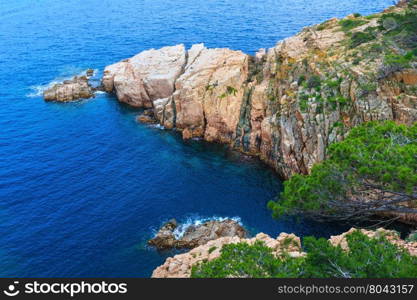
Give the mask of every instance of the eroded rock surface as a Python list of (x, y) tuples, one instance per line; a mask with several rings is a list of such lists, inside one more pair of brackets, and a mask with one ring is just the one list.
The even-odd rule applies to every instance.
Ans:
[(88, 76), (76, 76), (70, 80), (65, 80), (64, 82), (53, 85), (52, 87), (44, 91), (43, 95), (45, 101), (56, 101), (65, 102), (94, 97), (94, 88), (92, 88), (88, 81)]
[(157, 50), (153, 49), (145, 51), (131, 58), (109, 66), (105, 68), (102, 81), (105, 91), (110, 92), (115, 92), (119, 101), (129, 104), (136, 107), (144, 107), (148, 108), (153, 107), (152, 102), (157, 99), (169, 97), (173, 94), (175, 87), (175, 81), (183, 71), (186, 61), (186, 52), (183, 44), (178, 46), (167, 47)]
[(174, 230), (176, 229), (178, 225), (176, 221), (172, 220), (163, 225), (154, 238), (148, 241), (148, 244), (157, 247), (158, 249), (183, 248), (193, 248), (207, 243), (208, 241), (217, 239), (221, 237), (236, 237), (241, 238), (246, 236), (246, 230), (237, 222), (230, 219), (224, 220), (211, 220), (199, 225), (190, 225), (180, 237), (176, 237)]

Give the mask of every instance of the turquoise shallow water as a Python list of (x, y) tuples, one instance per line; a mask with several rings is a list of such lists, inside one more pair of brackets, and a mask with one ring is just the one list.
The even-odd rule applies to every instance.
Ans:
[(100, 70), (106, 65), (148, 49), (183, 43), (188, 47), (195, 43), (203, 42), (210, 47), (229, 47), (251, 53), (262, 47), (271, 47), (279, 40), (295, 33), (303, 27), (336, 16), (340, 17), (352, 12), (371, 13), (380, 10), (393, 2), (384, 0), (313, 0), (249, 1), (239, 0), (185, 1), (93, 0), (89, 1), (16, 0), (0, 2), (0, 162), (0, 276), (63, 277), (119, 277), (124, 276), (145, 277), (171, 253), (159, 253), (145, 246), (146, 241), (163, 222), (172, 217), (184, 222), (214, 217), (236, 217), (253, 232), (263, 231), (275, 235), (282, 231), (305, 235), (327, 236), (345, 229), (334, 225), (291, 220), (273, 221), (264, 205), (281, 190), (281, 183), (274, 173), (258, 161), (227, 151), (225, 147), (196, 141), (184, 142), (175, 133), (135, 123), (136, 111), (120, 104), (111, 96), (99, 95), (94, 99), (67, 104), (45, 103), (40, 96), (42, 89), (51, 82), (77, 74), (89, 67)]

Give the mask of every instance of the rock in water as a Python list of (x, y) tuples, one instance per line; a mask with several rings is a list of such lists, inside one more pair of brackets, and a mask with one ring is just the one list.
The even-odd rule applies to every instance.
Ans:
[(193, 248), (205, 244), (209, 241), (222, 237), (230, 237), (237, 236), (241, 238), (246, 236), (246, 232), (244, 228), (237, 222), (233, 220), (228, 219), (223, 221), (217, 221), (215, 220), (206, 222), (200, 225), (193, 225), (188, 227), (182, 238), (177, 241), (177, 248)]
[(137, 121), (141, 123), (149, 124), (153, 124), (157, 122), (154, 116), (153, 110), (147, 109), (149, 110), (146, 110), (136, 118)]
[(148, 244), (156, 247), (161, 250), (175, 248), (193, 248), (205, 244), (209, 241), (224, 237), (237, 237), (242, 238), (246, 236), (246, 230), (237, 222), (230, 219), (220, 221), (216, 220), (208, 221), (199, 225), (192, 225), (188, 227), (182, 237), (177, 239), (174, 234), (174, 230), (177, 228), (177, 224), (175, 220), (172, 220), (163, 225), (154, 238), (148, 241)]
[(62, 83), (55, 84), (55, 85), (43, 92), (44, 100), (47, 101), (55, 101), (66, 102), (76, 100), (83, 98), (89, 98), (94, 97), (94, 89), (90, 85), (86, 76), (76, 76), (70, 80), (66, 80)]
[(86, 74), (89, 78), (90, 77), (94, 75), (94, 70), (92, 69), (87, 69)]
[(174, 233), (174, 231), (177, 227), (177, 223), (175, 219), (172, 219), (163, 225), (158, 232), (154, 238), (148, 241), (148, 244), (156, 247), (161, 250), (166, 249), (174, 248), (176, 245), (177, 240), (176, 239)]

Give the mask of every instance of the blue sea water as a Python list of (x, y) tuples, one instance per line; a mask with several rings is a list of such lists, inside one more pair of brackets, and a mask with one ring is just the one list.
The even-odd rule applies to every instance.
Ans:
[(100, 71), (107, 65), (147, 49), (183, 43), (188, 47), (195, 43), (203, 42), (209, 47), (227, 47), (253, 53), (259, 48), (272, 46), (279, 40), (297, 32), (304, 26), (321, 22), (331, 17), (341, 17), (353, 12), (367, 14), (379, 11), (391, 4), (391, 0), (269, 0), (258, 1), (236, 0), (117, 0), (68, 0), (64, 1), (42, 0), (0, 0), (0, 270), (0, 276), (35, 277), (146, 277), (173, 252), (160, 253), (146, 246), (146, 241), (164, 221), (173, 217), (183, 222), (215, 217), (236, 217), (253, 232), (263, 231), (274, 236), (283, 231), (304, 235), (326, 236), (343, 231), (341, 226), (293, 220), (275, 221), (264, 205), (282, 189), (280, 179), (268, 168), (260, 162), (229, 151), (224, 146), (197, 141), (183, 142), (176, 133), (135, 123), (138, 111), (118, 103), (113, 96), (102, 94), (93, 99), (66, 104), (44, 103), (40, 92), (51, 82), (75, 75), (90, 67)]

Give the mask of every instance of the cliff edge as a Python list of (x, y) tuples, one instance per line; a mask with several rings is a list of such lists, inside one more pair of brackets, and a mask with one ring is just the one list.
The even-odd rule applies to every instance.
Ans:
[(156, 121), (166, 128), (180, 130), (184, 139), (199, 137), (207, 141), (225, 143), (246, 153), (256, 155), (273, 167), (285, 179), (296, 173), (308, 173), (312, 166), (325, 158), (328, 145), (345, 137), (350, 128), (364, 122), (374, 120), (394, 120), (400, 123), (411, 124), (417, 121), (417, 44), (414, 26), (417, 6), (416, 1), (402, 1), (380, 13), (364, 17), (357, 14), (350, 15), (343, 19), (331, 19), (321, 24), (305, 28), (296, 35), (279, 42), (275, 47), (267, 50), (262, 49), (254, 56), (227, 49), (208, 49), (202, 44), (194, 45), (187, 51), (183, 45), (145, 51), (131, 58), (106, 67), (102, 81), (105, 90), (116, 94), (119, 101), (150, 110)]

